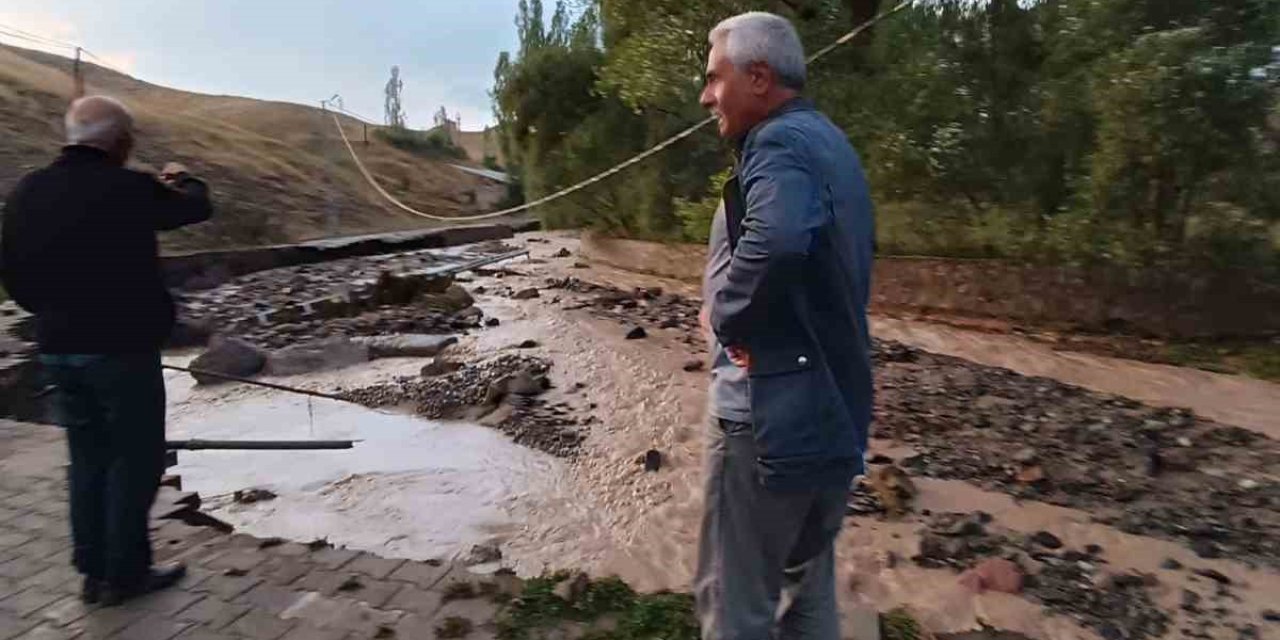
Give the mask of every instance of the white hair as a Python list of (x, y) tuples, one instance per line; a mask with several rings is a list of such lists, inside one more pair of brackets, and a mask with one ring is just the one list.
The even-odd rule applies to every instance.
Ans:
[(68, 109), (64, 119), (67, 144), (88, 146), (109, 150), (117, 144), (123, 136), (131, 133), (133, 126), (133, 117), (128, 108), (115, 99), (105, 96), (90, 96), (76, 99)]
[(804, 88), (806, 81), (806, 64), (803, 46), (792, 23), (781, 16), (764, 12), (748, 12), (724, 20), (711, 30), (708, 39), (712, 45), (723, 43), (728, 59), (737, 67), (741, 69), (752, 63), (765, 63), (776, 73), (782, 85), (798, 91)]

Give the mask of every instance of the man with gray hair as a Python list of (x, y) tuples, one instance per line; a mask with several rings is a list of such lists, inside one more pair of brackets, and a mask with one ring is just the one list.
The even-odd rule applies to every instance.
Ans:
[(133, 117), (123, 105), (109, 97), (93, 96), (74, 101), (65, 117), (67, 144), (53, 164), (24, 176), (6, 201), (0, 257), (0, 279), (17, 303), (34, 314), (41, 362), (56, 388), (53, 398), (54, 419), (66, 429), (71, 462), (69, 478), (74, 565), (84, 576), (83, 600), (113, 604), (175, 583), (185, 572), (183, 566), (153, 567), (148, 531), (149, 513), (164, 467), (165, 394), (159, 353), (174, 323), (174, 306), (160, 274), (156, 232), (206, 220), (212, 215), (206, 187), (175, 162), (167, 166), (159, 178), (125, 168), (133, 147)]
[(710, 640), (840, 639), (834, 576), (834, 539), (840, 530), (851, 480), (862, 471), (872, 407), (870, 344), (866, 315), (874, 239), (873, 210), (859, 159), (842, 131), (799, 94), (807, 82), (803, 49), (794, 27), (784, 18), (765, 13), (748, 13), (725, 20), (709, 33), (711, 47), (701, 101), (717, 118), (720, 135), (733, 142), (737, 153), (736, 173), (724, 186), (723, 205), (713, 222), (704, 292), (703, 324), (714, 354), (705, 506), (695, 590), (703, 637)]

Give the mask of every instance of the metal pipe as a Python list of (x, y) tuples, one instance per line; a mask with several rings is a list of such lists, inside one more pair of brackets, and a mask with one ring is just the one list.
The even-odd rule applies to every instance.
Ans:
[(351, 449), (355, 441), (347, 440), (213, 440), (191, 439), (189, 440), (171, 440), (166, 442), (166, 448), (170, 450), (327, 450)]

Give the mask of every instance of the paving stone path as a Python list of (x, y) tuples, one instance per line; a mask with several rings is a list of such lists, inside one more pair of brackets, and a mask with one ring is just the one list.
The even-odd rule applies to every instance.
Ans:
[[(193, 527), (175, 520), (155, 520), (152, 531), (158, 562), (181, 560), (188, 564), (190, 575), (176, 587), (114, 608), (85, 606), (79, 599), (80, 577), (70, 564), (71, 546), (67, 514), (65, 441), (59, 428), (0, 420), (0, 640), (112, 639), (117, 640), (281, 640), (436, 639), (438, 629), (471, 628), (466, 640), (494, 638), (493, 622), (501, 606), (484, 594), (511, 593), (520, 587), (517, 578), (486, 580), (455, 564), (388, 559), (357, 551), (223, 533), (208, 527)], [(162, 499), (153, 516), (167, 509)], [(169, 501), (182, 499), (171, 491)]]

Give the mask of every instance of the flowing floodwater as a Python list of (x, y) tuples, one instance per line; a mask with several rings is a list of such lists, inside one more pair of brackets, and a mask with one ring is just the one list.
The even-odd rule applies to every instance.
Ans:
[[(512, 443), (497, 431), (470, 424), (443, 423), (236, 385), (194, 389), (186, 375), (169, 375), (171, 438), (350, 438), (362, 441), (350, 452), (209, 452), (181, 454), (178, 473), (206, 499), (249, 487), (268, 487), (281, 497), (249, 506), (214, 497), (214, 513), (250, 533), (304, 540), (318, 538), (387, 555), (417, 558), (445, 557), (466, 553), (474, 543), (499, 541), (508, 562), (527, 575), (548, 568), (583, 569), (597, 575), (617, 574), (641, 589), (689, 589), (700, 517), (706, 373), (681, 370), (692, 355), (675, 331), (650, 327), (648, 340), (624, 340), (621, 326), (557, 304), (561, 293), (545, 289), (540, 298), (519, 301), (493, 292), (502, 288), (544, 286), (548, 277), (573, 277), (630, 288), (659, 286), (691, 296), (698, 292), (687, 284), (598, 267), (579, 269), (549, 257), (561, 248), (576, 251), (576, 239), (544, 234), (550, 241), (530, 244), (535, 260), (511, 264), (508, 272), (473, 279), (466, 287), (485, 286), (491, 293), (476, 295), (478, 306), (502, 325), (466, 336), (448, 355), (468, 362), (507, 352), (526, 339), (539, 345), (523, 352), (552, 361), (553, 396), (563, 400), (567, 389), (581, 389), (573, 399), (598, 419), (576, 459), (566, 462)], [(1047, 615), (1045, 609), (1018, 595), (969, 593), (949, 570), (922, 568), (907, 560), (918, 551), (921, 520), (850, 519), (837, 544), (841, 609), (909, 607), (936, 632), (963, 632), (989, 626), (1054, 640), (1099, 637), (1066, 617)], [(1186, 406), (1218, 420), (1274, 435), (1276, 386), (1195, 371), (1051, 351), (1016, 338), (931, 328), (923, 323), (877, 320), (877, 333), (927, 349), (1109, 392)], [(1088, 512), (1010, 498), (957, 480), (919, 479), (918, 510), (989, 512), (1003, 526), (1020, 532), (1053, 531), (1070, 546), (1101, 545), (1108, 572), (1139, 571), (1159, 577), (1153, 597), (1174, 617), (1174, 631), (1182, 621), (1178, 606), (1183, 588), (1205, 590), (1188, 573), (1161, 569), (1164, 559), (1219, 571), (1240, 585), (1238, 609), (1256, 620), (1280, 587), (1280, 573), (1229, 559), (1201, 559), (1177, 543), (1127, 533), (1092, 522)], [(415, 374), (422, 360), (386, 360), (339, 371), (289, 378), (281, 382), (325, 391), (365, 386)], [(650, 474), (638, 462), (649, 448), (662, 452), (662, 470)], [(899, 459), (910, 452), (876, 440), (872, 449)]]
[[(238, 385), (196, 387), (184, 373), (167, 375), (170, 394), (169, 437), (238, 440), (291, 439), (349, 439), (358, 441), (351, 450), (315, 451), (198, 451), (181, 453), (175, 472), (182, 476), (187, 489), (200, 492), (212, 514), (251, 534), (298, 540), (328, 539), (332, 543), (390, 556), (422, 559), (464, 556), (475, 544), (513, 539), (546, 508), (565, 499), (565, 463), (548, 455), (514, 444), (495, 430), (471, 424), (434, 422), (392, 412), (376, 411), (351, 404)], [(324, 388), (334, 381), (391, 374), (398, 363), (379, 362), (364, 368), (277, 380), (286, 384)], [(229, 496), (236, 490), (263, 487), (279, 495), (275, 500), (239, 505)], [(512, 558), (516, 564), (533, 560)]]

